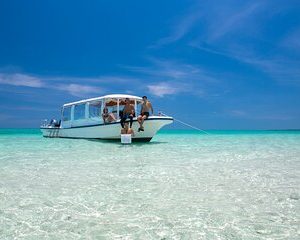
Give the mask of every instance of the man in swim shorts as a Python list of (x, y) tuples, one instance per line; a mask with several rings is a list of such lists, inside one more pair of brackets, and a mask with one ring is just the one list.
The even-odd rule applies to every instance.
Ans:
[(135, 110), (133, 105), (131, 103), (130, 105), (130, 100), (131, 99), (127, 98), (125, 100), (125, 105), (123, 111), (123, 115), (120, 122), (123, 129), (124, 129), (124, 124), (127, 118), (131, 119), (130, 120), (130, 128), (132, 128), (133, 118), (135, 115)]
[(143, 131), (144, 131), (144, 127), (143, 126), (144, 120), (148, 118), (150, 114), (150, 109), (152, 114), (153, 114), (153, 108), (151, 103), (147, 98), (147, 96), (143, 96), (143, 102), (141, 108), (141, 114), (138, 116), (137, 121), (139, 122), (140, 126), (138, 130), (138, 132)]

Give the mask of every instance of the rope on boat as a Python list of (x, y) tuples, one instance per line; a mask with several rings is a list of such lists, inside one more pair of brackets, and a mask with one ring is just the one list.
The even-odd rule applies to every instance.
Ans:
[[(204, 130), (197, 127), (191, 125), (180, 120), (173, 117), (174, 120), (184, 125), (194, 129), (202, 132), (208, 135), (211, 134), (209, 133)], [(169, 116), (167, 115), (162, 112), (159, 113), (164, 116)]]

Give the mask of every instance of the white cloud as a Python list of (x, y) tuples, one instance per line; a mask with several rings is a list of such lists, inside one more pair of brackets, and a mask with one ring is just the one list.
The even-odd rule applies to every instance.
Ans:
[(7, 103), (5, 104), (0, 104), (0, 108), (3, 110), (11, 110), (13, 106), (13, 109), (17, 111), (29, 111), (33, 112), (31, 111), (44, 112), (55, 111), (58, 109), (54, 108), (47, 108), (49, 107), (45, 108), (41, 107), (23, 106), (19, 105), (17, 106), (10, 105)]
[(241, 110), (232, 110), (231, 112), (230, 110), (230, 115), (234, 117), (243, 117), (247, 116), (247, 113), (245, 111)]
[(175, 94), (181, 91), (180, 90), (180, 89), (176, 87), (170, 85), (169, 83), (162, 82), (155, 85), (148, 85), (147, 87), (150, 93), (153, 95), (160, 97), (164, 97), (166, 95), (170, 95)]
[(54, 76), (52, 77), (43, 77), (43, 80), (47, 81), (63, 82), (63, 83), (70, 82), (78, 84), (79, 83), (87, 83), (94, 84), (92, 83), (103, 84), (116, 83), (121, 84), (128, 83), (130, 80), (130, 82), (134, 82), (139, 81), (136, 79), (131, 77), (123, 76), (107, 76), (87, 77), (79, 77), (59, 76)]
[(293, 117), (286, 113), (280, 112), (282, 113), (271, 111), (273, 112), (266, 112), (266, 110), (263, 111), (255, 109), (254, 111), (253, 109), (251, 110), (246, 111), (242, 110), (232, 110), (226, 113), (230, 116), (236, 118), (246, 119), (259, 120), (271, 120), (284, 121), (293, 119)]
[(74, 96), (81, 97), (89, 96), (91, 94), (96, 94), (98, 95), (102, 93), (103, 91), (101, 88), (92, 86), (76, 84), (61, 84), (56, 88), (62, 91), (65, 91), (69, 93)]
[[(233, 59), (251, 66), (269, 75), (271, 79), (281, 83), (298, 84), (300, 81), (299, 60), (299, 52), (300, 48), (299, 39), (300, 34), (299, 29), (299, 25), (291, 25), (287, 21), (285, 31), (281, 33), (282, 30), (278, 29), (276, 35), (271, 34), (275, 32), (270, 27), (277, 17), (287, 13), (292, 10), (291, 4), (285, 4), (282, 2), (276, 3), (272, 1), (243, 1), (239, 2), (228, 0), (216, 4), (210, 1), (202, 1), (186, 11), (170, 29), (170, 34), (158, 41), (156, 46), (159, 47), (184, 39), (182, 43), (196, 48), (207, 53), (224, 56)], [(188, 67), (169, 69), (166, 67), (157, 72), (158, 74), (167, 75), (180, 78), (184, 78), (184, 74), (189, 71)], [(211, 78), (211, 74), (198, 67), (199, 72), (194, 75), (202, 75), (202, 80)], [(282, 39), (282, 35), (286, 35), (285, 32), (289, 33)], [(150, 69), (139, 69), (145, 71)], [(186, 74), (190, 76), (194, 74)]]
[(196, 8), (196, 11), (194, 8), (193, 11), (189, 11), (189, 14), (188, 14), (180, 21), (174, 24), (173, 29), (173, 30), (169, 36), (160, 39), (153, 45), (149, 47), (151, 48), (158, 48), (163, 46), (164, 45), (172, 43), (177, 41), (181, 39), (190, 31), (200, 18), (201, 17), (201, 13), (199, 8)]
[(151, 65), (146, 67), (125, 67), (126, 69), (143, 74), (147, 77), (147, 76), (153, 79), (161, 80), (163, 78), (171, 81), (182, 82), (186, 82), (184, 83), (191, 82), (218, 82), (215, 77), (211, 74), (207, 72), (199, 66), (191, 64), (187, 64), (172, 60), (163, 60), (155, 58), (149, 58)]
[[(247, 27), (247, 31), (250, 31), (250, 27), (251, 23), (256, 24), (255, 18), (267, 7), (267, 3), (260, 1), (245, 1), (241, 3), (237, 3), (236, 1), (226, 1), (215, 4), (214, 2), (206, 1), (201, 1), (201, 3), (198, 2), (189, 8), (184, 15), (177, 20), (173, 22), (173, 24), (170, 28), (171, 30), (169, 35), (158, 40), (156, 44), (149, 47), (157, 48), (181, 40), (192, 32), (197, 33), (202, 42), (211, 42), (223, 37), (228, 33), (237, 31), (239, 29), (245, 30), (245, 24)], [(254, 26), (251, 30), (257, 30)]]
[[(70, 77), (34, 77), (28, 74), (18, 73), (0, 73), (0, 84), (17, 86), (22, 87), (41, 88), (54, 89), (66, 92), (74, 96), (82, 97), (83, 96), (88, 96), (91, 94), (98, 94), (103, 92), (103, 89), (90, 85), (84, 85), (75, 83), (65, 84), (65, 82), (72, 82), (73, 79)], [(87, 79), (92, 80), (96, 82), (96, 78), (75, 78), (75, 81), (81, 82), (85, 82)], [(112, 77), (112, 78), (104, 79), (109, 82), (112, 81), (118, 81), (118, 79)], [(56, 83), (58, 82), (64, 82), (62, 83)], [(55, 82), (53, 85), (53, 81)]]
[(155, 58), (149, 58), (150, 64), (147, 66), (125, 66), (125, 68), (131, 71), (142, 75), (141, 78), (148, 82), (147, 87), (150, 92), (151, 93), (157, 96), (162, 97), (166, 95), (177, 94), (187, 92), (196, 96), (201, 97), (205, 97), (208, 88), (222, 85), (215, 75), (206, 71), (200, 67), (196, 65), (183, 63), (178, 61), (172, 60), (163, 60)]
[(234, 32), (238, 29), (244, 28), (246, 24), (248, 26), (253, 22), (253, 18), (257, 16), (255, 15), (260, 12), (264, 5), (260, 2), (256, 2), (254, 1), (247, 5), (237, 8), (232, 8), (232, 10), (222, 14), (218, 14), (218, 16), (214, 16), (214, 19), (211, 19), (211, 16), (208, 16), (211, 27), (212, 28), (207, 31), (208, 37), (207, 41), (213, 41), (223, 37), (230, 32)]
[(9, 74), (4, 73), (0, 73), (0, 84), (4, 84), (18, 86), (23, 86), (28, 87), (39, 88), (44, 86), (44, 84), (39, 78), (24, 74), (19, 73)]

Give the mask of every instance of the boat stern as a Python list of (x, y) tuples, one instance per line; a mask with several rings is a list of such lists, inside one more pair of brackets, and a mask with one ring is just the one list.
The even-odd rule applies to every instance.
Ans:
[(40, 129), (43, 135), (43, 137), (57, 138), (60, 137), (60, 128), (56, 127), (40, 127)]

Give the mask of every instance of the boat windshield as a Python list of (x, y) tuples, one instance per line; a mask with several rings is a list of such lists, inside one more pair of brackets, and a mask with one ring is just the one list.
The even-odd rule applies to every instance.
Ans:
[(71, 119), (71, 106), (66, 106), (68, 107), (64, 107), (63, 110), (63, 114), (61, 115), (63, 115), (62, 119), (64, 120), (62, 121), (70, 121)]

